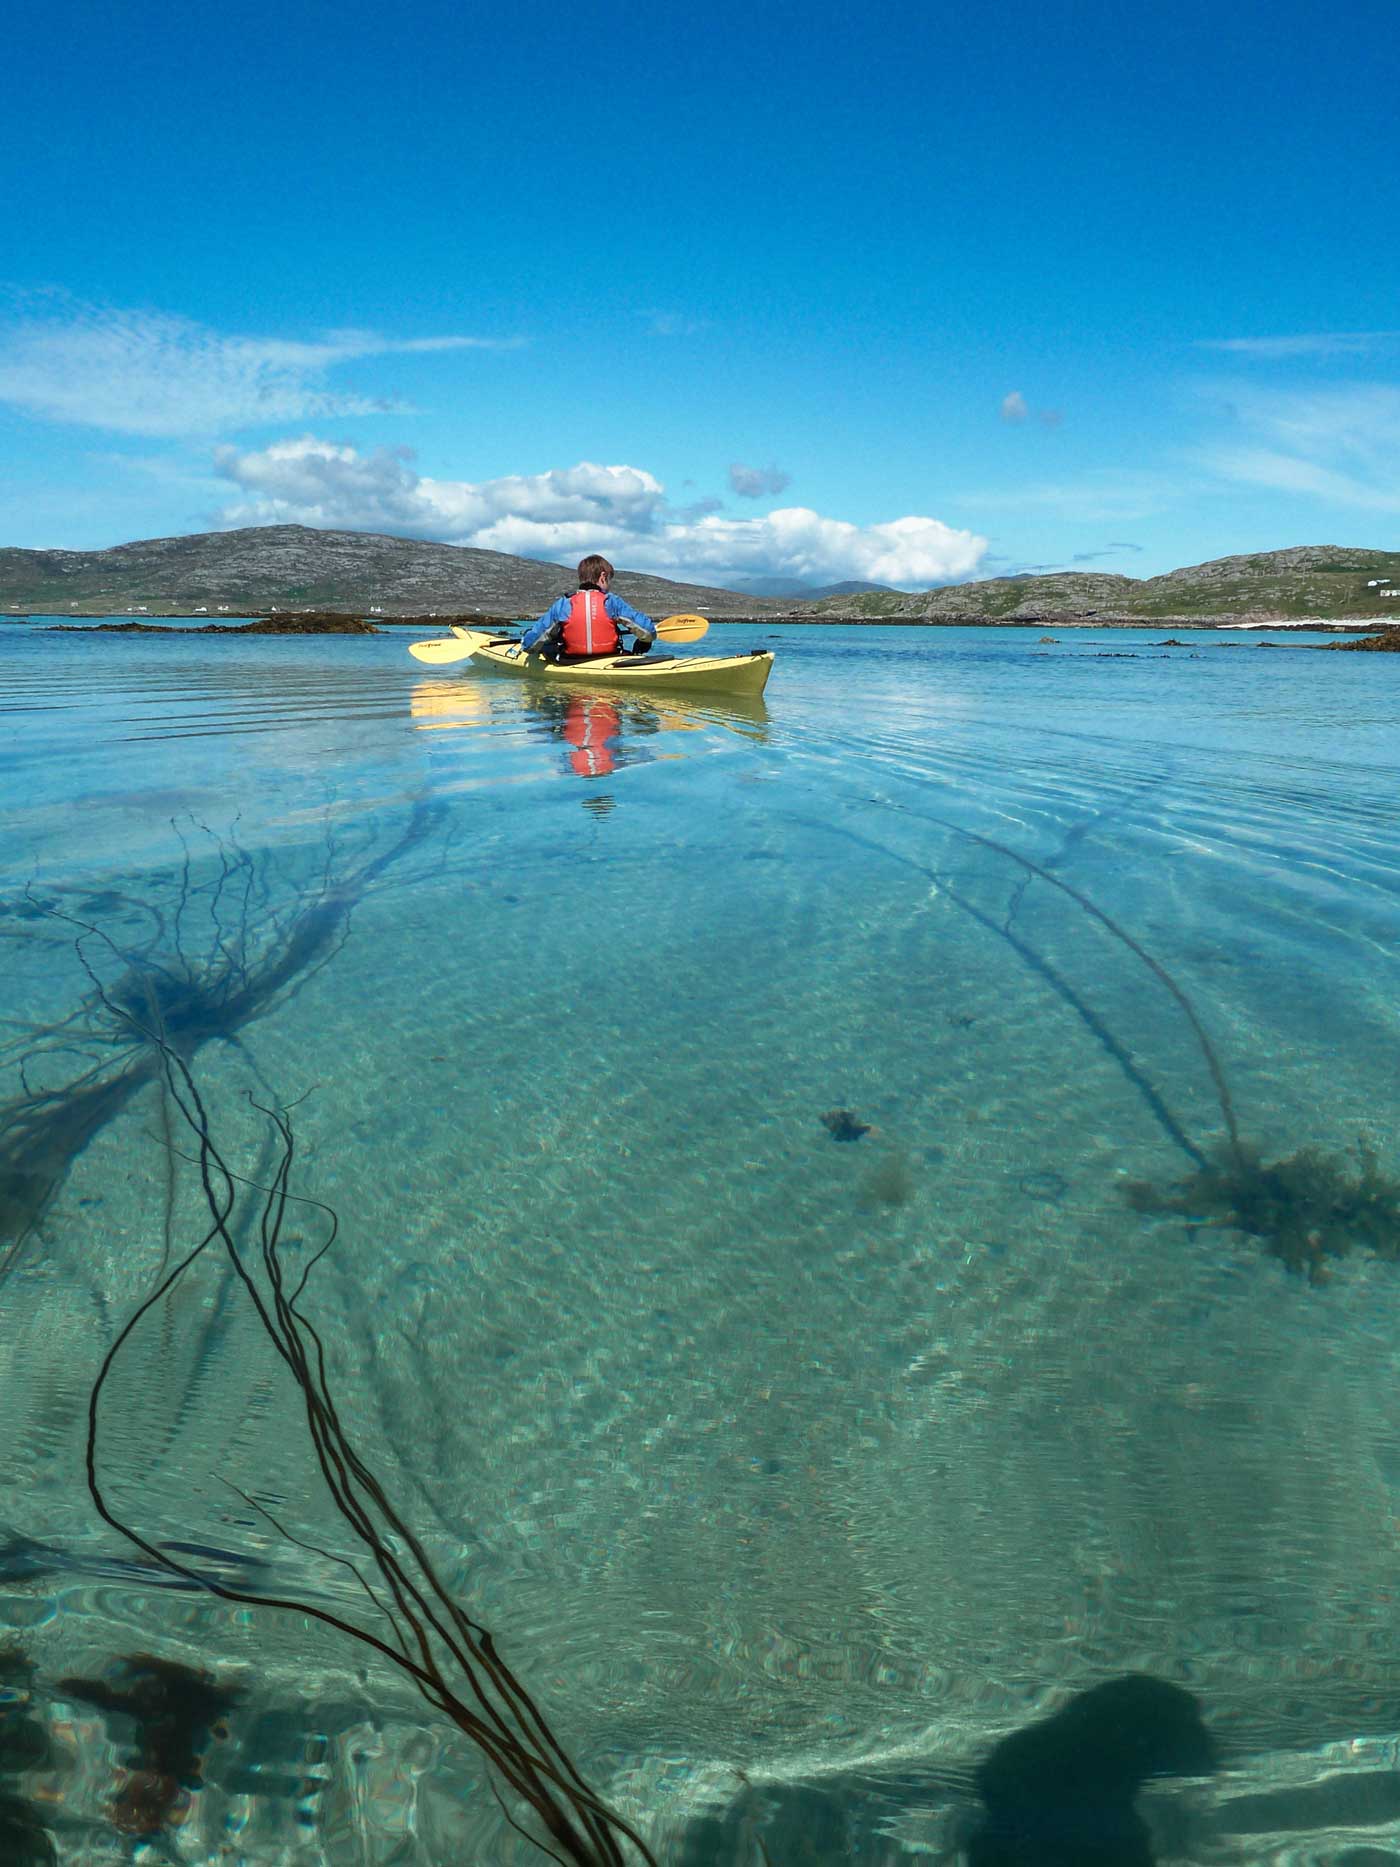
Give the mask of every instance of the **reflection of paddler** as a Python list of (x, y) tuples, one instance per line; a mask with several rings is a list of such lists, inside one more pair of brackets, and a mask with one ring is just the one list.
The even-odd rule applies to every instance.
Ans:
[(616, 761), (609, 741), (620, 736), (622, 729), (618, 708), (607, 700), (576, 693), (570, 696), (561, 731), (563, 739), (573, 748), (569, 755), (570, 766), (575, 775), (591, 778), (609, 774), (614, 770)]

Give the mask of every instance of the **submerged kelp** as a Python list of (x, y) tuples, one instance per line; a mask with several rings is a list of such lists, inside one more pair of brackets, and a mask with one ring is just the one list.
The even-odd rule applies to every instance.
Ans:
[(175, 825), (184, 858), (174, 869), (103, 890), (48, 884), (0, 904), (0, 919), (11, 919), (25, 940), (73, 947), (89, 987), (69, 1013), (38, 1028), (25, 1024), (0, 1054), (20, 1086), (0, 1107), (0, 1274), (10, 1266), (78, 1154), (135, 1096), (164, 1075), (157, 1038), (188, 1060), (209, 1042), (236, 1043), (245, 1027), (284, 1004), (333, 958), (348, 936), (353, 913), (375, 884), (422, 846), (442, 817), (442, 807), (419, 802), (397, 834), (387, 837), (371, 827), (347, 831), (330, 822), (310, 875), (299, 875), (273, 851), (250, 852), (235, 837), (193, 824), (207, 871), (198, 875), (189, 837)]
[(1206, 1068), (1231, 1146), (1238, 1146), (1238, 1125), (1232, 1095), (1220, 1058), (1191, 999), (1169, 970), (1131, 933), (1089, 897), (1054, 872), (1013, 847), (936, 813), (919, 811), (917, 818), (1014, 865), (1019, 878), (1004, 912), (996, 915), (978, 904), (943, 871), (844, 824), (821, 823), (813, 827), (898, 862), (935, 883), (940, 896), (1014, 951), (1071, 1010), (1140, 1096), (1165, 1134), (1198, 1168), (1206, 1163), (1206, 1152), (1178, 1117), (1128, 1043), (1065, 974), (1014, 925), (1027, 888), (1036, 881), (1048, 885), (1142, 964), (1176, 1004), (1184, 1016)]
[[(1400, 1180), (1382, 1173), (1376, 1152), (1364, 1139), (1357, 1141), (1358, 1166), (1311, 1143), (1272, 1163), (1244, 1139), (1224, 1064), (1194, 1002), (1174, 974), (1126, 927), (1048, 866), (1004, 843), (935, 813), (920, 813), (925, 820), (1013, 864), (1020, 874), (1007, 914), (1000, 922), (932, 867), (903, 856), (895, 857), (937, 882), (941, 895), (1023, 957), (1080, 1019), (1141, 1095), (1164, 1131), (1193, 1164), (1187, 1177), (1165, 1188), (1134, 1180), (1123, 1189), (1134, 1209), (1145, 1215), (1181, 1214), (1202, 1224), (1233, 1228), (1262, 1240), (1270, 1253), (1317, 1285), (1327, 1279), (1327, 1263), (1359, 1245), (1388, 1260), (1400, 1259)], [(1124, 1037), (1117, 1034), (1087, 1000), (1014, 925), (1016, 913), (1032, 883), (1048, 885), (1130, 954), (1169, 995), (1186, 1021), (1208, 1076), (1225, 1135), (1215, 1143), (1197, 1139), (1169, 1106)], [(836, 833), (867, 848), (896, 854), (867, 836), (843, 826)]]
[[(523, 1683), (497, 1652), (491, 1632), (468, 1615), (443, 1585), (422, 1542), (349, 1440), (328, 1382), (326, 1343), (301, 1307), (309, 1278), (337, 1236), (338, 1222), (329, 1207), (291, 1193), (294, 1136), (287, 1109), (255, 1104), (272, 1124), (279, 1152), (266, 1186), (235, 1175), (211, 1134), (209, 1113), (187, 1059), (156, 1030), (147, 1030), (172, 1107), (193, 1141), (209, 1226), (128, 1319), (104, 1357), (90, 1396), (86, 1465), (89, 1491), (99, 1514), (150, 1560), (228, 1600), (308, 1616), (372, 1650), (406, 1676), (431, 1707), (448, 1717), (483, 1754), (521, 1816), (531, 1811), (547, 1838), (536, 1843), (549, 1856), (594, 1867), (623, 1867), (624, 1845), (652, 1867), (656, 1860), (639, 1834), (589, 1787)], [(239, 1588), (195, 1570), (122, 1519), (109, 1501), (102, 1466), (103, 1393), (123, 1348), (144, 1321), (210, 1247), (222, 1253), (250, 1300), (259, 1323), (299, 1393), (315, 1456), (332, 1504), (360, 1547), (360, 1563), (321, 1551), (350, 1570), (374, 1614), (365, 1625), (313, 1602)], [(284, 1224), (291, 1204), (322, 1214), (326, 1233), (290, 1284), (281, 1253)], [(133, 1813), (157, 1809), (160, 1788), (182, 1780), (173, 1767), (160, 1767), (151, 1797), (137, 1800)], [(299, 1541), (255, 1499), (238, 1493), (289, 1541)], [(115, 1021), (127, 1016), (97, 983), (95, 990)], [(511, 1828), (528, 1833), (502, 1801)], [(239, 1243), (244, 1236), (257, 1237), (256, 1250)], [(200, 1701), (201, 1721), (213, 1702)]]
[[(247, 1026), (287, 1000), (336, 955), (369, 888), (423, 843), (439, 812), (419, 805), (397, 835), (330, 830), (311, 879), (289, 875), (287, 862), (201, 829), (213, 860), (198, 878), (189, 850), (175, 874), (104, 892), (32, 885), (13, 907), (23, 935), (70, 945), (88, 989), (69, 1013), (37, 1030), (25, 1027), (0, 1058), (18, 1077), (19, 1089), (0, 1110), (1, 1271), (32, 1232), (74, 1156), (145, 1087), (158, 1088), (167, 1160), (166, 1251), (150, 1291), (107, 1350), (89, 1398), (87, 1484), (98, 1513), (166, 1577), (230, 1601), (293, 1612), (338, 1630), (395, 1667), (484, 1754), (511, 1827), (531, 1812), (551, 1857), (602, 1867), (654, 1860), (643, 1839), (586, 1784), (526, 1688), (496, 1650), (491, 1632), (471, 1619), (447, 1592), (418, 1536), (349, 1441), (329, 1387), (325, 1344), (300, 1305), (311, 1273), (338, 1230), (331, 1210), (290, 1192), (294, 1140), (287, 1110), (256, 1102), (270, 1122), (276, 1159), (255, 1184), (234, 1174), (216, 1144), (191, 1064), (210, 1041), (238, 1045)], [(196, 1559), (197, 1544), (149, 1538), (122, 1519), (107, 1497), (103, 1396), (125, 1344), (196, 1262), (210, 1249), (221, 1254), (293, 1384), (330, 1499), (359, 1546), (356, 1560), (318, 1550), (352, 1573), (371, 1611), (358, 1623), (312, 1600), (282, 1596), (254, 1581), (255, 1572)], [(109, 1680), (68, 1680), (68, 1691), (136, 1723), (137, 1739), (111, 1817), (128, 1834), (152, 1837), (180, 1817), (198, 1778), (199, 1752), (231, 1694), (205, 1673), (138, 1655)], [(175, 1175), (180, 1158), (193, 1160), (208, 1218), (197, 1244), (174, 1256)], [(326, 1233), (288, 1282), (281, 1253), (285, 1217), (292, 1203), (324, 1217)], [(241, 1490), (245, 1503), (294, 1544), (300, 1539)]]
[(1358, 1139), (1356, 1168), (1345, 1157), (1309, 1147), (1271, 1163), (1248, 1146), (1221, 1147), (1204, 1166), (1165, 1190), (1137, 1181), (1124, 1190), (1136, 1211), (1153, 1215), (1178, 1214), (1198, 1224), (1231, 1228), (1263, 1240), (1267, 1250), (1294, 1272), (1306, 1273), (1313, 1284), (1327, 1280), (1327, 1259), (1344, 1257), (1355, 1245), (1391, 1261), (1400, 1259), (1400, 1180), (1381, 1173), (1377, 1155), (1364, 1139)]

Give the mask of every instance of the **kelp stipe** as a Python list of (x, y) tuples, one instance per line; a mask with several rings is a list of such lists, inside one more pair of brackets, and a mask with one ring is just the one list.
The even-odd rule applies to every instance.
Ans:
[[(171, 1102), (196, 1142), (196, 1160), (208, 1212), (209, 1227), (126, 1321), (104, 1358), (89, 1399), (86, 1465), (89, 1491), (102, 1518), (153, 1561), (224, 1599), (308, 1616), (366, 1646), (409, 1678), (428, 1704), (447, 1717), (485, 1754), (506, 1821), (553, 1858), (592, 1867), (623, 1867), (631, 1852), (650, 1867), (656, 1859), (638, 1832), (589, 1787), (527, 1689), (497, 1651), (491, 1633), (466, 1613), (443, 1586), (421, 1542), (347, 1438), (328, 1383), (324, 1342), (299, 1306), (311, 1272), (334, 1241), (339, 1226), (330, 1208), (290, 1192), (295, 1143), (288, 1110), (255, 1104), (274, 1126), (280, 1152), (269, 1186), (256, 1187), (230, 1170), (211, 1134), (208, 1112), (188, 1063), (154, 1026), (142, 1034), (157, 1049)], [(347, 1563), (385, 1627), (380, 1634), (310, 1602), (234, 1588), (185, 1566), (120, 1519), (107, 1500), (99, 1470), (101, 1406), (104, 1386), (123, 1347), (146, 1316), (211, 1245), (221, 1249), (242, 1284), (273, 1347), (300, 1391), (312, 1445), (332, 1503), (362, 1547), (364, 1568)], [(279, 1250), (288, 1205), (293, 1203), (322, 1213), (327, 1233), (289, 1289)], [(244, 1259), (233, 1220), (241, 1186), (259, 1193), (257, 1266)], [(524, 1808), (532, 1811), (548, 1840), (529, 1834), (506, 1806), (496, 1781)]]
[(1198, 1142), (1171, 1111), (1126, 1044), (1012, 925), (1026, 888), (1018, 888), (1012, 910), (1000, 924), (929, 867), (843, 826), (835, 833), (914, 868), (936, 882), (953, 904), (1013, 947), (1074, 1010), (1139, 1091), (1167, 1134), (1193, 1163), (1187, 1177), (1163, 1189), (1137, 1180), (1122, 1189), (1133, 1208), (1146, 1215), (1177, 1215), (1255, 1236), (1289, 1268), (1319, 1285), (1329, 1276), (1328, 1263), (1358, 1244), (1389, 1260), (1400, 1259), (1400, 1180), (1382, 1173), (1375, 1150), (1363, 1139), (1357, 1143), (1358, 1167), (1352, 1168), (1345, 1158), (1310, 1145), (1271, 1163), (1243, 1139), (1223, 1062), (1192, 999), (1171, 972), (1130, 932), (1078, 888), (1013, 848), (934, 813), (918, 812), (918, 817), (1013, 862), (1029, 880), (1041, 880), (1062, 894), (1136, 958), (1169, 994), (1184, 1016), (1205, 1065), (1219, 1110), (1225, 1138), (1213, 1146)]
[(1217, 1097), (1227, 1138), (1212, 1150), (1191, 1149), (1198, 1161), (1194, 1171), (1171, 1189), (1159, 1190), (1137, 1181), (1124, 1190), (1134, 1209), (1146, 1213), (1179, 1213), (1255, 1236), (1292, 1271), (1305, 1273), (1314, 1285), (1327, 1281), (1327, 1259), (1343, 1256), (1356, 1243), (1391, 1261), (1400, 1258), (1400, 1180), (1382, 1174), (1374, 1149), (1361, 1137), (1357, 1144), (1359, 1167), (1353, 1171), (1344, 1158), (1309, 1145), (1271, 1164), (1242, 1140), (1232, 1097), (1221, 1060), (1191, 1000), (1169, 971), (1135, 938), (1082, 893), (1038, 865), (988, 838), (974, 839), (1013, 857), (1031, 872), (1061, 890), (1118, 939), (1150, 970), (1183, 1010), (1207, 1066)]
[[(1037, 973), (1070, 1008), (1139, 1093), (1167, 1136), (1199, 1169), (1207, 1164), (1207, 1153), (1175, 1115), (1130, 1048), (1054, 965), (1014, 928), (1011, 912), (1000, 921), (951, 885), (938, 870), (851, 828), (824, 823), (813, 825), (906, 866), (933, 881), (952, 904), (1006, 944)], [(1231, 1153), (1239, 1152), (1240, 1141), (1233, 1099), (1220, 1058), (1192, 1001), (1171, 973), (1131, 934), (1087, 896), (1017, 850), (933, 813), (910, 813), (1013, 862), (1030, 878), (1044, 880), (1123, 946), (1152, 974), (1183, 1012), (1206, 1067), (1227, 1134)]]
[(8, 1867), (53, 1867), (57, 1857), (43, 1811), (32, 1798), (23, 1794), (19, 1779), (32, 1771), (44, 1769), (52, 1760), (50, 1739), (44, 1724), (31, 1713), (35, 1666), (17, 1645), (4, 1645), (0, 1647), (0, 1860)]

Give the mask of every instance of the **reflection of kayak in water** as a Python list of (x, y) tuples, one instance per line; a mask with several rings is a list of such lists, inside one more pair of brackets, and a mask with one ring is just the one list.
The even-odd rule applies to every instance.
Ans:
[[(513, 716), (523, 701), (527, 715), (558, 726), (576, 702), (615, 708), (622, 736), (630, 740), (671, 733), (706, 735), (718, 729), (763, 741), (769, 716), (762, 693), (703, 691), (687, 694), (653, 688), (649, 691), (584, 689), (564, 683), (528, 681), (511, 691), (473, 664), (466, 675), (419, 681), (411, 690), (411, 717), (415, 727), (424, 730), (490, 729), (494, 715), (503, 718), (502, 706)], [(650, 755), (674, 758), (685, 754), (680, 749)]]
[(454, 626), (453, 632), (465, 645), (470, 641), (472, 665), (520, 677), (552, 683), (583, 684), (657, 694), (719, 692), (756, 695), (763, 691), (774, 661), (771, 651), (757, 651), (741, 656), (711, 657), (670, 657), (653, 653), (643, 658), (625, 654), (574, 662), (550, 662), (538, 655), (527, 656), (516, 641)]

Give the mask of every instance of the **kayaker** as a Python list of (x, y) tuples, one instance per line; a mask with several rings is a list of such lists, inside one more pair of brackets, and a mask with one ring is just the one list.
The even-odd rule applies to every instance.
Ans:
[(646, 654), (655, 639), (656, 627), (651, 617), (639, 612), (609, 590), (614, 568), (604, 557), (595, 554), (586, 557), (578, 564), (578, 591), (560, 597), (520, 638), (527, 652), (539, 652), (550, 658), (574, 661), (619, 653), (622, 629), (634, 637), (630, 653)]

